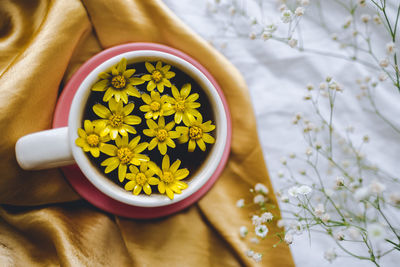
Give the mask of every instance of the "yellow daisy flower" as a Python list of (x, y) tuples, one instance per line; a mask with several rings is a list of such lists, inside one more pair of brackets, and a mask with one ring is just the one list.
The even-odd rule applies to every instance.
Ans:
[(149, 161), (149, 157), (139, 154), (148, 147), (148, 143), (144, 142), (139, 144), (140, 136), (136, 136), (129, 143), (128, 136), (118, 136), (115, 140), (116, 146), (111, 144), (103, 144), (100, 149), (100, 151), (107, 155), (112, 156), (101, 163), (101, 166), (107, 166), (104, 173), (109, 173), (118, 167), (118, 173), (119, 181), (122, 182), (125, 178), (128, 164), (131, 164), (139, 166), (142, 162), (145, 162)]
[(137, 195), (143, 190), (148, 195), (152, 194), (152, 190), (150, 185), (158, 185), (159, 181), (160, 180), (152, 176), (156, 173), (154, 171), (148, 168), (148, 163), (141, 163), (140, 167), (140, 171), (136, 166), (130, 164), (129, 169), (131, 172), (126, 175), (126, 178), (130, 180), (130, 181), (126, 183), (125, 188), (125, 190), (130, 191), (135, 195)]
[(149, 167), (160, 177), (160, 181), (158, 184), (158, 191), (162, 194), (166, 194), (170, 199), (174, 199), (174, 193), (180, 194), (182, 190), (188, 187), (187, 183), (180, 181), (185, 178), (189, 175), (189, 171), (185, 168), (183, 169), (179, 169), (181, 162), (180, 160), (176, 160), (171, 166), (170, 164), (170, 160), (168, 155), (164, 155), (162, 162), (162, 169), (153, 163), (149, 164)]
[(174, 118), (175, 122), (179, 124), (182, 120), (187, 123), (189, 123), (189, 117), (199, 117), (202, 115), (195, 109), (200, 107), (200, 103), (195, 102), (200, 96), (196, 93), (190, 95), (191, 88), (191, 84), (188, 83), (183, 85), (180, 92), (178, 90), (173, 84), (172, 87), (172, 91), (173, 97), (169, 97), (167, 101), (171, 103), (173, 111), (176, 113)]
[(179, 139), (179, 143), (184, 143), (188, 142), (188, 152), (192, 152), (196, 149), (196, 144), (202, 151), (206, 151), (206, 147), (205, 143), (214, 144), (216, 139), (207, 133), (215, 129), (215, 125), (212, 125), (211, 119), (204, 123), (202, 122), (203, 118), (201, 116), (196, 119), (190, 118), (189, 123), (184, 122), (186, 126), (179, 126), (175, 128), (177, 132), (181, 133), (181, 137)]
[(133, 115), (128, 115), (133, 111), (134, 107), (133, 103), (123, 106), (123, 102), (117, 102), (112, 98), (108, 103), (109, 109), (100, 104), (94, 104), (93, 109), (94, 113), (101, 118), (95, 122), (105, 122), (106, 126), (101, 133), (102, 136), (109, 134), (112, 140), (115, 140), (119, 132), (123, 136), (127, 136), (128, 132), (136, 135), (136, 130), (132, 125), (136, 125), (141, 123), (141, 118), (137, 116)]
[(171, 87), (171, 84), (169, 80), (175, 76), (175, 72), (169, 71), (171, 67), (170, 65), (166, 65), (162, 66), (162, 62), (158, 60), (155, 67), (150, 63), (149, 62), (145, 62), (145, 66), (147, 70), (150, 74), (146, 74), (141, 77), (142, 80), (147, 81), (148, 81), (147, 88), (148, 92), (154, 90), (157, 86), (157, 89), (161, 94), (164, 90), (164, 86), (169, 87)]
[(150, 142), (148, 149), (151, 150), (158, 146), (158, 149), (162, 155), (165, 155), (167, 151), (167, 146), (174, 148), (176, 147), (175, 143), (172, 139), (177, 139), (180, 135), (177, 131), (171, 131), (176, 124), (172, 121), (165, 125), (165, 121), (164, 117), (160, 117), (157, 123), (151, 119), (147, 120), (146, 122), (149, 128), (143, 130), (143, 134), (150, 137), (154, 137)]
[(135, 87), (135, 85), (143, 84), (145, 81), (140, 78), (136, 77), (132, 77), (136, 70), (134, 69), (126, 69), (127, 61), (124, 57), (117, 65), (111, 68), (111, 71), (107, 72), (103, 72), (99, 74), (100, 81), (95, 83), (92, 88), (93, 91), (105, 91), (103, 98), (103, 102), (107, 102), (113, 97), (118, 103), (121, 99), (126, 104), (128, 101), (128, 95), (133, 96), (140, 98), (140, 93)]
[(146, 120), (151, 118), (155, 120), (156, 119), (160, 116), (167, 116), (172, 115), (174, 111), (171, 108), (171, 104), (167, 103), (168, 96), (164, 95), (160, 97), (160, 93), (153, 91), (152, 90), (150, 95), (146, 94), (142, 94), (142, 100), (148, 105), (143, 105), (139, 107), (142, 112), (146, 112), (145, 116)]
[(84, 129), (78, 128), (78, 137), (75, 141), (76, 145), (82, 148), (84, 152), (90, 152), (93, 157), (99, 157), (100, 152), (100, 148), (104, 143), (109, 141), (111, 139), (107, 136), (101, 136), (100, 134), (104, 129), (106, 125), (103, 123), (94, 124), (89, 120), (84, 120)]

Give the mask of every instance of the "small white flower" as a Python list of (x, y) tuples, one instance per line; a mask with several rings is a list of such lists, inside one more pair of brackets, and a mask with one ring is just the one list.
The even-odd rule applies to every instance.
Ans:
[(240, 199), (236, 202), (236, 206), (239, 208), (245, 207), (244, 206), (245, 202), (244, 199)]
[(250, 242), (254, 244), (259, 244), (259, 239), (256, 237), (254, 237), (250, 239)]
[(337, 176), (336, 179), (336, 185), (339, 187), (344, 186), (344, 178), (341, 176)]
[(280, 228), (283, 228), (285, 225), (285, 221), (281, 219), (282, 220), (278, 220), (277, 222), (277, 226)]
[(327, 223), (330, 219), (330, 215), (327, 213), (326, 213), (322, 215), (321, 220), (325, 223)]
[(353, 18), (350, 16), (346, 18), (345, 23), (343, 26), (344, 28), (348, 28), (351, 24), (353, 22)]
[(310, 1), (308, 0), (301, 0), (301, 5), (304, 6), (308, 6), (310, 3)]
[(301, 223), (297, 222), (292, 222), (290, 225), (290, 229), (291, 229), (298, 235), (302, 234), (303, 230), (303, 227)]
[(299, 189), (297, 190), (298, 194), (305, 195), (306, 195), (312, 192), (312, 188), (306, 185), (303, 185), (297, 188)]
[(325, 213), (325, 209), (323, 204), (320, 203), (315, 207), (314, 212), (317, 217), (321, 218), (324, 213)]
[(289, 10), (286, 9), (282, 11), (281, 15), (281, 19), (283, 23), (289, 23), (292, 19), (293, 14), (291, 14), (293, 13)]
[(281, 12), (285, 11), (287, 8), (288, 7), (284, 4), (283, 4), (279, 6), (278, 10)]
[(282, 157), (280, 160), (280, 161), (282, 165), (286, 165), (287, 163), (287, 161), (285, 157)]
[(375, 194), (381, 194), (384, 190), (385, 192), (386, 187), (385, 185), (376, 180), (374, 180), (374, 182), (373, 180), (369, 186), (370, 192), (374, 193)]
[(392, 42), (390, 42), (386, 44), (386, 50), (387, 54), (392, 54), (394, 52), (395, 48), (395, 44)]
[(289, 234), (291, 233), (286, 233), (284, 239), (285, 242), (289, 245), (293, 243), (293, 235)]
[(343, 241), (345, 237), (345, 235), (343, 231), (339, 231), (334, 234), (334, 238), (339, 241)]
[(272, 34), (269, 32), (264, 32), (261, 34), (261, 38), (265, 41), (270, 39), (271, 37), (272, 39)]
[(294, 186), (288, 189), (288, 194), (293, 197), (297, 197), (298, 195), (298, 187), (296, 186)]
[(370, 195), (370, 193), (369, 188), (365, 187), (360, 187), (362, 188), (358, 188), (354, 193), (354, 198), (359, 201), (367, 199)]
[(319, 84), (319, 88), (322, 90), (326, 89), (327, 86), (326, 83), (323, 82)]
[(311, 156), (313, 152), (312, 148), (310, 147), (309, 146), (306, 150), (305, 154), (308, 156)]
[(385, 237), (385, 231), (381, 224), (378, 223), (368, 224), (367, 229), (368, 237), (372, 239), (377, 241), (379, 240), (383, 240)]
[(269, 212), (265, 212), (261, 215), (261, 219), (263, 223), (271, 221), (273, 218), (273, 217), (272, 213)]
[(292, 48), (296, 47), (298, 43), (297, 39), (292, 38), (288, 41), (288, 45)]
[(361, 19), (363, 23), (367, 23), (371, 20), (371, 16), (368, 14), (363, 14), (362, 16), (361, 14)]
[(400, 205), (400, 193), (396, 192), (392, 193), (389, 196), (389, 202), (394, 205)]
[(265, 202), (265, 197), (263, 195), (259, 194), (257, 195), (253, 198), (253, 202), (256, 204), (261, 204)]
[(254, 255), (254, 251), (252, 250), (248, 250), (247, 249), (246, 254), (248, 257), (252, 257)]
[(347, 229), (347, 230), (349, 234), (350, 238), (354, 239), (352, 240), (357, 240), (360, 236), (360, 230), (357, 228), (353, 226), (352, 226)]
[(358, 2), (360, 6), (364, 7), (366, 4), (366, 0), (359, 0)]
[(231, 16), (232, 14), (232, 16), (236, 14), (236, 8), (232, 6), (229, 8), (229, 12)]
[(252, 257), (255, 262), (260, 262), (262, 259), (262, 254), (260, 253), (255, 253)]
[(337, 33), (333, 33), (331, 36), (331, 39), (335, 41), (338, 40), (338, 34)]
[(389, 61), (386, 57), (385, 59), (381, 60), (379, 63), (380, 66), (384, 68), (388, 67), (390, 62)]
[(254, 188), (257, 193), (268, 194), (269, 192), (268, 188), (263, 184), (261, 183), (257, 183)]
[(271, 33), (276, 31), (277, 30), (277, 26), (274, 24), (271, 24), (267, 25), (264, 29), (265, 32), (269, 32)]
[(256, 34), (253, 32), (252, 31), (249, 35), (249, 38), (252, 40), (256, 39)]
[(379, 78), (379, 81), (385, 81), (388, 77), (388, 75), (386, 73), (382, 72), (379, 74), (378, 80)]
[(279, 178), (283, 178), (284, 176), (284, 172), (281, 170), (280, 169), (277, 173), (277, 174)]
[(334, 249), (335, 248), (332, 248), (324, 252), (324, 257), (327, 261), (331, 262), (336, 259), (337, 255)]
[(241, 226), (239, 229), (239, 233), (242, 238), (243, 238), (248, 234), (248, 230), (246, 226)]
[(298, 16), (300, 16), (304, 15), (304, 11), (305, 11), (304, 7), (297, 7), (295, 11), (295, 15)]
[(377, 15), (375, 14), (373, 17), (374, 22), (378, 25), (382, 24), (381, 18)]
[(267, 226), (263, 225), (259, 225), (255, 227), (255, 231), (256, 235), (262, 238), (263, 238), (267, 235), (268, 231), (268, 230)]
[(285, 203), (288, 203), (289, 201), (289, 199), (287, 195), (285, 194), (283, 194), (280, 198), (281, 201)]
[(262, 222), (261, 217), (260, 217), (257, 215), (253, 215), (252, 218), (252, 224), (256, 226), (260, 225)]

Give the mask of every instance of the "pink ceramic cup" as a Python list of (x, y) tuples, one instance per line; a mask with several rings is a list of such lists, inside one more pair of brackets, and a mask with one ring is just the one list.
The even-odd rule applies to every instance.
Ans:
[[(104, 194), (119, 202), (138, 207), (160, 207), (174, 204), (188, 198), (203, 187), (218, 168), (222, 159), (226, 157), (226, 148), (230, 143), (230, 123), (227, 118), (229, 118), (223, 102), (217, 90), (207, 77), (197, 67), (180, 57), (166, 52), (153, 50), (142, 50), (138, 51), (131, 51), (120, 54), (106, 60), (100, 64), (87, 75), (80, 85), (73, 98), (68, 117), (68, 126), (30, 134), (19, 139), (16, 145), (16, 153), (17, 161), (24, 170), (35, 170), (59, 167), (76, 163), (91, 184)], [(98, 79), (98, 73), (108, 70), (119, 62), (122, 58), (126, 58), (129, 64), (137, 62), (161, 60), (182, 70), (194, 79), (201, 87), (208, 97), (215, 115), (216, 130), (215, 135), (216, 141), (209, 155), (199, 171), (190, 179), (188, 188), (183, 190), (181, 194), (176, 194), (173, 201), (164, 195), (154, 194), (150, 196), (144, 195), (135, 196), (110, 180), (95, 166), (91, 162), (81, 148), (74, 145), (77, 138), (77, 129), (81, 127), (84, 110), (93, 85)]]

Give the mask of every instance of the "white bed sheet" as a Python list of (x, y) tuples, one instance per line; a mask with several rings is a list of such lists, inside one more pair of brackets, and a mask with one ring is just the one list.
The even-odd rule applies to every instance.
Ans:
[[(276, 190), (280, 188), (282, 183), (276, 174), (282, 168), (279, 159), (293, 152), (300, 154), (304, 153), (305, 147), (300, 131), (291, 124), (292, 118), (296, 112), (312, 115), (308, 105), (301, 99), (306, 92), (305, 87), (309, 82), (317, 85), (329, 75), (335, 78), (343, 87), (346, 95), (338, 104), (340, 111), (336, 119), (336, 129), (344, 133), (346, 127), (350, 125), (354, 126), (356, 130), (354, 136), (361, 138), (364, 134), (368, 134), (371, 139), (365, 152), (370, 161), (377, 163), (382, 169), (397, 177), (400, 170), (399, 158), (400, 154), (400, 146), (399, 137), (389, 127), (385, 125), (372, 113), (365, 111), (355, 96), (361, 92), (355, 85), (354, 80), (370, 74), (365, 67), (342, 60), (298, 52), (283, 44), (273, 41), (249, 40), (229, 38), (220, 35), (217, 39), (218, 47), (224, 54), (241, 72), (247, 82), (252, 99), (258, 125), (258, 131), (267, 165), (270, 171), (272, 181)], [(334, 246), (334, 242), (322, 235), (314, 235), (310, 243), (307, 235), (296, 236), (291, 248), (297, 267), (349, 266), (360, 267), (375, 266), (367, 262), (356, 260), (350, 257), (339, 258), (331, 264), (323, 258), (324, 251), (331, 246)], [(207, 1), (179, 0), (163, 0), (171, 10), (196, 32), (207, 40), (213, 40), (219, 34), (214, 20), (207, 16)], [(400, 126), (400, 93), (393, 90), (392, 85), (380, 91), (376, 98), (382, 112)], [(318, 32), (304, 30), (304, 37), (309, 41), (308, 45), (337, 49), (327, 37)], [(396, 253), (384, 259), (382, 266), (399, 266), (400, 258), (400, 253)], [(387, 41), (377, 31), (374, 36), (378, 39), (383, 52)], [(338, 6), (334, 7), (329, 11), (334, 14), (342, 12)], [(222, 49), (219, 45), (225, 42), (227, 46)], [(305, 169), (301, 164), (293, 168)], [(271, 14), (276, 13), (275, 9), (271, 10)], [(244, 189), (243, 196), (247, 195)]]

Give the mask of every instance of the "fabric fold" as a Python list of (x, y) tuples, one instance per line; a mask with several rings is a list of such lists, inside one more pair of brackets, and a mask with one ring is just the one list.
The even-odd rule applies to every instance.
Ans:
[[(21, 265), (112, 266), (251, 266), (257, 264), (245, 255), (246, 242), (238, 236), (238, 228), (244, 224), (251, 228), (248, 212), (236, 208), (235, 203), (257, 182), (265, 183), (272, 190), (256, 131), (256, 123), (246, 85), (242, 77), (235, 67), (217, 51), (184, 24), (159, 0), (124, 0), (38, 1), (7, 1), (0, 4), (0, 14), (6, 14), (0, 27), (0, 93), (0, 128), (4, 135), (0, 142), (0, 203), (4, 204), (0, 210), (0, 263), (12, 262)], [(164, 44), (180, 50), (198, 60), (216, 79), (223, 90), (230, 107), (233, 125), (232, 151), (227, 165), (216, 185), (198, 203), (175, 215), (155, 220), (137, 220), (115, 217), (97, 209), (83, 200), (73, 201), (79, 198), (65, 181), (60, 171), (54, 170), (35, 172), (25, 172), (19, 169), (15, 160), (14, 147), (16, 140), (25, 134), (50, 128), (58, 92), (78, 68), (89, 58), (103, 49), (128, 42), (154, 42)], [(260, 266), (294, 266), (288, 247), (282, 244), (272, 249), (276, 239), (268, 238), (255, 249), (265, 252)], [(270, 235), (280, 230), (271, 224)], [(276, 199), (271, 195), (272, 201), (276, 203)]]

